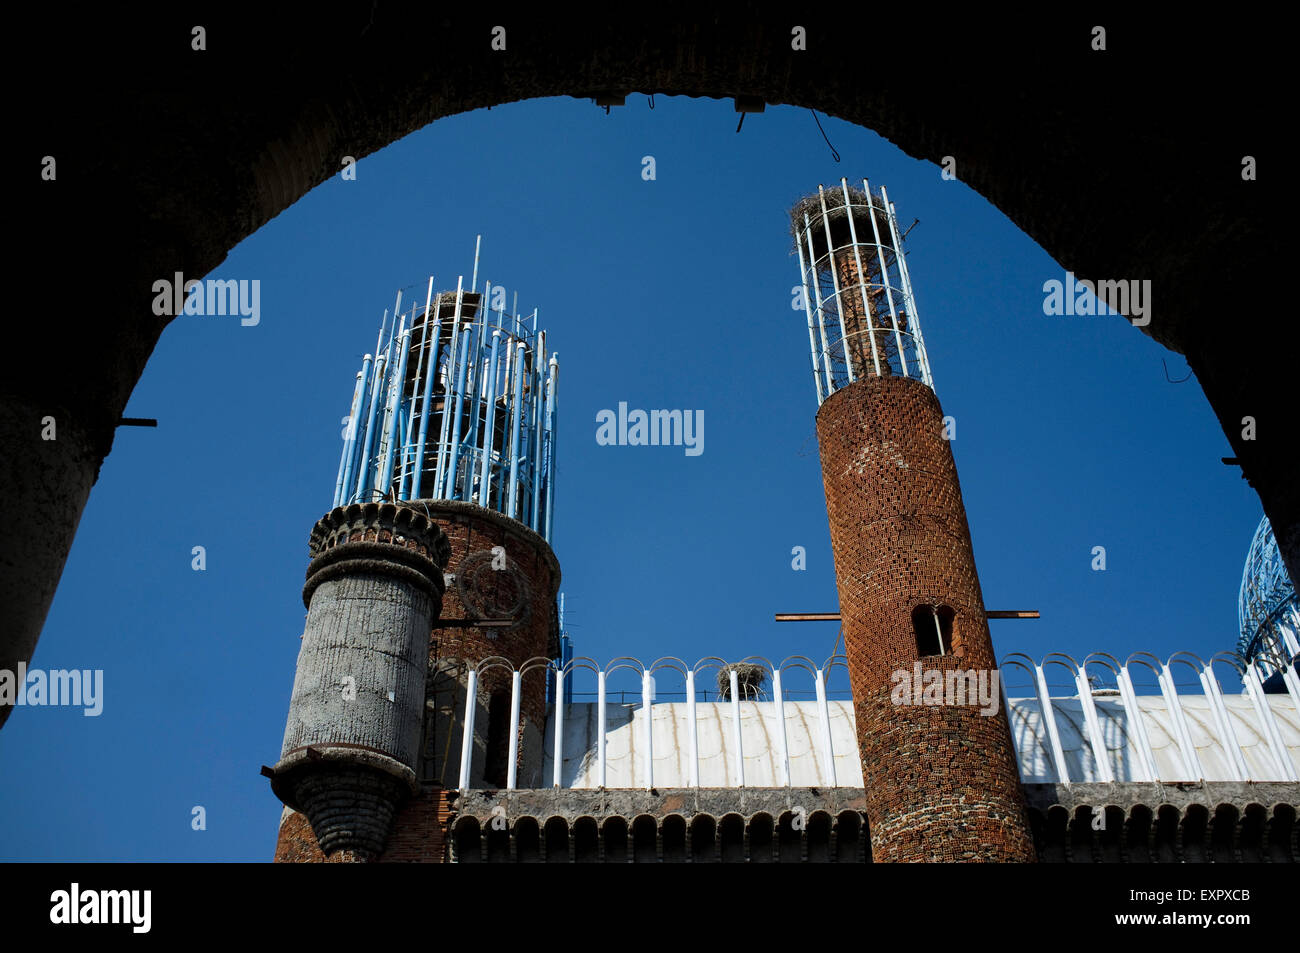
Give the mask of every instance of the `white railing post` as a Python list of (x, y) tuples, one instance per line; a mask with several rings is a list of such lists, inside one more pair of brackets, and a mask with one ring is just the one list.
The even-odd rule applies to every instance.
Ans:
[(516, 790), (517, 777), (518, 735), (520, 719), (520, 712), (521, 700), (520, 696), (521, 680), (521, 673), (516, 669), (512, 674), (511, 712), (510, 716), (507, 790)]
[(830, 718), (825, 686), (823, 669), (818, 668), (815, 672), (815, 684), (816, 694), (822, 726), (823, 755), (827, 766), (827, 776), (829, 780), (829, 786), (834, 787), (838, 786), (835, 766)]
[(599, 671), (597, 679), (598, 691), (598, 773), (599, 787), (603, 789), (606, 785), (606, 693), (605, 688), (606, 680), (605, 671)]
[(653, 761), (651, 673), (647, 670), (643, 671), (642, 688), (643, 713), (645, 718), (644, 729), (644, 752), (643, 759), (645, 778), (645, 786), (647, 790), (653, 789)]
[(1048, 689), (1042, 665), (1035, 662), (1035, 671), (1036, 685), (1041, 715), (1047, 727), (1052, 755), (1058, 782), (1068, 785), (1071, 784)]
[(734, 760), (734, 765), (738, 788), (745, 786), (741, 729), (741, 718), (737, 670), (733, 667), (729, 672), (729, 679), (733, 718), (733, 736), (735, 749)]
[(1097, 780), (1104, 783), (1111, 782), (1115, 779), (1109, 763), (1107, 751), (1093, 700), (1090, 683), (1086, 675), (1086, 662), (1076, 670), (1075, 680), (1096, 765)]
[(689, 768), (689, 787), (699, 788), (698, 743), (697, 732), (697, 713), (694, 674), (694, 670), (686, 672), (686, 683), (688, 726)]
[(459, 787), (462, 790), (467, 790), (469, 785), (473, 748), (473, 733), (476, 704), (477, 684), (477, 671), (471, 668), (468, 674), (466, 686), (466, 703), (463, 732)]
[(780, 776), (782, 786), (790, 787), (790, 769), (780, 669), (774, 669), (772, 677), (778, 725), (777, 735), (779, 763), (781, 775)]
[(555, 696), (554, 700), (555, 710), (554, 754), (553, 759), (553, 787), (558, 788), (562, 787), (563, 745), (563, 728), (565, 708), (564, 701), (564, 673), (563, 668), (557, 668), (555, 683)]

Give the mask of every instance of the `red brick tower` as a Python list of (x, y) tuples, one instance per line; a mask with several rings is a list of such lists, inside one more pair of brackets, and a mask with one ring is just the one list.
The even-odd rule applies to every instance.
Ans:
[[(284, 805), (275, 858), (287, 862), (441, 861), (457, 788), (541, 787), (548, 662), (560, 654), (556, 601), (561, 571), (549, 544), (554, 502), (558, 361), (536, 319), (506, 312), (506, 290), (487, 281), (479, 293), (477, 246), (474, 275), (435, 295), (431, 276), (424, 301), (403, 310), (401, 293), (356, 378), (334, 491), (334, 509), (313, 534), (312, 601), (281, 761), (266, 771)], [(346, 549), (372, 539), (358, 519), (399, 519), (422, 528), (430, 557), (367, 551), (342, 564), (351, 574), (339, 581), (338, 555), (318, 555), (317, 537), (331, 541), (347, 528)]]
[[(817, 431), (868, 808), (873, 857), (879, 861), (1032, 861), (1035, 857), (1012, 740), (994, 674), (996, 665), (956, 469), (940, 405), (935, 395), (894, 212), (883, 187), (875, 197), (864, 179), (862, 191), (841, 185), (804, 199), (791, 212), (802, 272), (818, 399)], [(966, 694), (912, 693), (919, 662), (925, 683), (973, 689), (979, 678), (997, 703), (995, 713)]]

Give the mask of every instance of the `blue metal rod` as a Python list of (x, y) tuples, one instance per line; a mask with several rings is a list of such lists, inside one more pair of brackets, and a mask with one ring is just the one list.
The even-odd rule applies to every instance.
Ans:
[(551, 541), (555, 485), (557, 432), (555, 426), (557, 409), (558, 353), (551, 355), (549, 363), (549, 383), (547, 389), (546, 421), (545, 426), (549, 439), (549, 445), (546, 464), (547, 470), (546, 475), (545, 516), (543, 537), (549, 542)]
[(363, 360), (363, 369), (358, 372), (347, 427), (343, 441), (343, 446), (339, 473), (337, 478), (333, 505), (336, 507), (342, 504), (345, 490), (352, 467), (358, 422), (361, 406), (365, 399), (366, 378), (371, 358), (368, 353)]
[(479, 487), (479, 504), (485, 507), (489, 506), (491, 482), (491, 460), (494, 444), (496, 411), (495, 413), (496, 387), (498, 375), (498, 352), (501, 333), (498, 320), (498, 328), (493, 330), (492, 335), (489, 362), (489, 372), (487, 376), (487, 411)]
[(355, 488), (354, 497), (363, 502), (367, 499), (367, 494), (372, 469), (370, 465), (371, 447), (376, 427), (375, 422), (379, 397), (385, 377), (384, 370), (386, 358), (385, 354), (380, 354), (375, 361), (371, 387), (370, 404), (367, 414), (365, 429), (358, 462), (357, 482)]
[(452, 321), (442, 405), (440, 435), (433, 493), (435, 498), (443, 498), (443, 488), (445, 480), (445, 465), (450, 423), (448, 411), (452, 388), (463, 298), (463, 275), (458, 277), (455, 307)]
[(420, 487), (425, 461), (425, 450), (427, 431), (430, 414), (430, 404), (432, 385), (438, 371), (438, 351), (437, 344), (440, 339), (440, 306), (441, 292), (434, 300), (435, 323), (434, 328), (434, 338), (431, 343), (426, 333), (423, 344), (430, 354), (426, 372), (420, 420), (419, 434), (416, 443), (416, 454), (410, 499), (420, 499)]
[(475, 454), (477, 450), (479, 423), (479, 395), (482, 388), (482, 378), (483, 374), (482, 361), (483, 332), (487, 323), (478, 321), (478, 316), (482, 314), (481, 306), (476, 311), (469, 351), (470, 356), (467, 365), (467, 378), (465, 400), (469, 408), (469, 424), (464, 443), (467, 456), (465, 478), (464, 483), (456, 497), (467, 502), (471, 499), (475, 472), (477, 468)]
[(535, 532), (539, 531), (541, 522), (540, 517), (542, 443), (542, 396), (544, 392), (545, 372), (545, 332), (539, 332), (537, 336), (534, 371), (532, 377), (532, 423), (534, 449), (531, 455), (529, 471), (532, 491), (529, 518), (530, 527)]
[(406, 367), (409, 353), (409, 343), (410, 331), (405, 328), (405, 321), (403, 317), (398, 339), (398, 357), (396, 371), (391, 387), (390, 414), (388, 421), (388, 432), (381, 473), (377, 487), (385, 496), (391, 491), (395, 450), (400, 437), (399, 428)]
[(514, 389), (514, 397), (512, 407), (512, 426), (510, 442), (510, 479), (505, 515), (515, 518), (518, 485), (517, 476), (519, 457), (519, 438), (521, 411), (523, 365), (525, 345), (519, 340), (516, 350)]
[(468, 346), (470, 338), (468, 323), (461, 335), (461, 350), (459, 362), (456, 389), (456, 399), (451, 440), (449, 465), (447, 469), (445, 489), (440, 496), (444, 499), (456, 499), (455, 489), (460, 447), (461, 422), (464, 400), (464, 392), (467, 369)]

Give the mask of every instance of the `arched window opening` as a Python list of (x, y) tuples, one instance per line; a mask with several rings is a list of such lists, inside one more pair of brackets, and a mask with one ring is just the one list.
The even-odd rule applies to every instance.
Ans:
[(947, 655), (952, 651), (955, 611), (950, 606), (924, 604), (916, 607), (912, 614), (912, 621), (919, 657)]

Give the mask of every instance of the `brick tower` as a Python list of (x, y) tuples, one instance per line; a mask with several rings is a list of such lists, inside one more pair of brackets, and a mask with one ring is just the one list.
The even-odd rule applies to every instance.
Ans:
[(857, 191), (843, 181), (804, 199), (791, 210), (792, 226), (800, 261), (818, 403), (817, 429), (840, 606), (853, 695), (873, 855), (877, 861), (1030, 861), (1034, 850), (1009, 728), (1000, 700), (995, 714), (983, 715), (978, 704), (896, 702), (895, 687), (920, 664), (923, 672), (966, 673), (994, 672), (996, 665), (955, 465), (932, 380), (894, 210), (883, 188), (874, 197), (867, 182)]
[[(335, 486), (334, 507), (313, 532), (307, 596), (310, 608), (282, 758), (269, 772), (274, 793), (286, 804), (276, 850), (276, 861), (441, 861), (445, 858), (443, 838), (462, 753), (467, 690), (473, 685), (475, 698), (468, 784), (477, 788), (504, 787), (511, 776), (523, 787), (541, 786), (548, 661), (560, 655), (556, 603), (561, 571), (549, 544), (554, 500), (557, 356), (548, 356), (535, 311), (527, 320), (505, 310), (505, 289), (488, 283), (477, 293), (477, 249), (472, 285), (434, 294), (431, 277), (425, 304), (385, 316), (374, 358), (367, 354), (357, 378)], [(397, 671), (374, 671), (366, 707), (337, 698), (341, 677), (378, 658), (401, 659)], [(313, 787), (321, 750), (347, 763), (347, 780)], [(518, 682), (519, 731), (509, 738), (516, 686), (512, 669), (526, 669)], [(379, 742), (372, 737), (386, 719), (396, 723)], [(356, 559), (332, 555), (335, 545), (358, 552)], [(382, 764), (369, 748), (383, 749)]]

